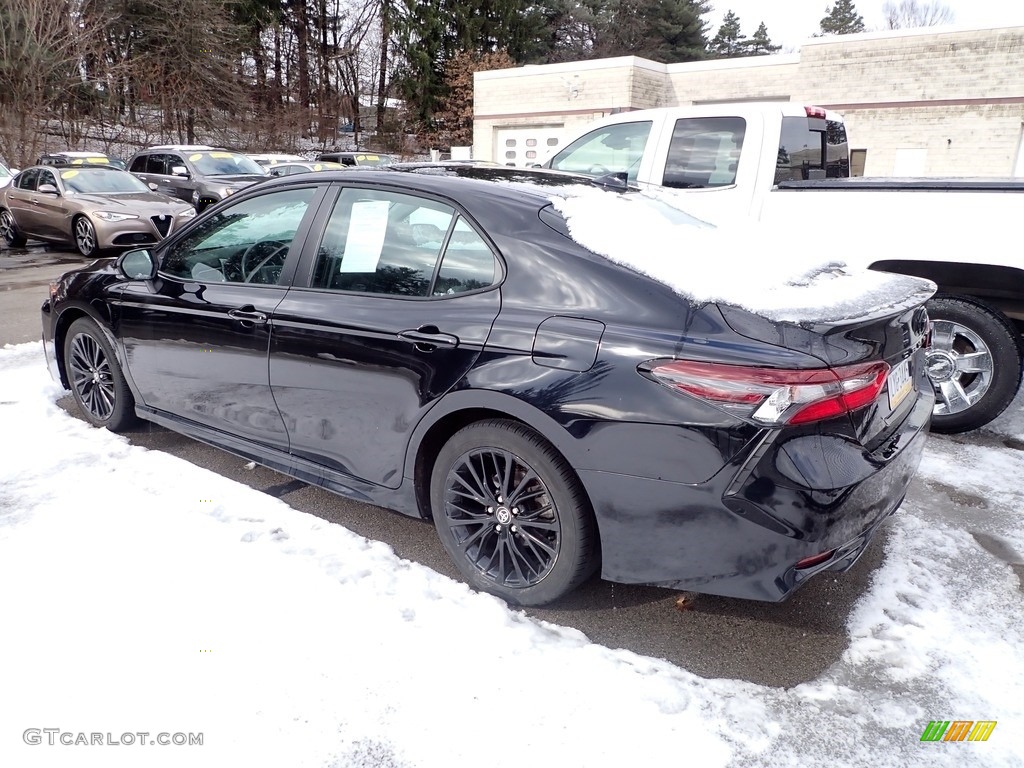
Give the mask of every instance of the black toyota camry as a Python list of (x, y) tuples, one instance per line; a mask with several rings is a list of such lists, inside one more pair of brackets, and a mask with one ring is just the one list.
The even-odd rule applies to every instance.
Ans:
[[(117, 431), (142, 418), (346, 496), (432, 520), (445, 547), (470, 585), (523, 605), (547, 604), (599, 571), (604, 579), (771, 601), (783, 600), (816, 572), (849, 569), (882, 521), (898, 507), (919, 463), (934, 401), (921, 350), (929, 327), (923, 304), (935, 286), (907, 277), (898, 299), (844, 320), (775, 321), (730, 303), (702, 301), (580, 245), (556, 199), (594, 181), (562, 174), (468, 167), (437, 170), (328, 172), (268, 181), (237, 193), (151, 249), (136, 250), (68, 273), (54, 283), (42, 311), (44, 342), (52, 372), (73, 394), (89, 423)], [(689, 230), (680, 224), (677, 242), (665, 245), (665, 258), (682, 258)]]

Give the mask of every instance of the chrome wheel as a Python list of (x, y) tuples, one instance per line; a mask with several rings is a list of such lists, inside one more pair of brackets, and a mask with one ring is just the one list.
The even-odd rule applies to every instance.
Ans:
[(932, 341), (926, 360), (928, 374), (936, 393), (935, 415), (946, 415), (960, 413), (972, 407), (982, 399), (990, 388), (993, 377), (993, 359), (991, 350), (979, 334), (967, 326), (949, 320), (935, 320), (933, 324)]
[(75, 242), (77, 248), (81, 255), (86, 256), (90, 256), (96, 251), (96, 236), (94, 228), (90, 221), (84, 217), (80, 217), (75, 221), (74, 228)]
[(96, 421), (107, 421), (112, 416), (116, 403), (116, 390), (109, 360), (98, 342), (91, 335), (80, 333), (72, 338), (69, 348), (68, 368), (72, 387), (81, 404)]
[(560, 551), (562, 532), (558, 512), (547, 486), (532, 467), (521, 458), (508, 451), (494, 448), (482, 448), (463, 453), (449, 469), (445, 485), (443, 515), (459, 552), (486, 580), (501, 587), (519, 589), (535, 585), (547, 576), (555, 565)]

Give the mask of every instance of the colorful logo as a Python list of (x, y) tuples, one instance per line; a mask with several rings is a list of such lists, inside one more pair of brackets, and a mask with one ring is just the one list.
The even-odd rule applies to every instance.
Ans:
[(941, 741), (953, 742), (972, 741), (988, 741), (998, 721), (930, 721), (919, 740), (932, 742)]

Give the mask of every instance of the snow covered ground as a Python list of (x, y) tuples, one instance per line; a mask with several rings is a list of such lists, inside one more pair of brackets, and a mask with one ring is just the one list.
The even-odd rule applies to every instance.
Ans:
[[(0, 766), (248, 766), (559, 766), (792, 766), (822, 763), (849, 766), (1021, 766), (1024, 762), (1024, 494), (1024, 397), (982, 434), (932, 439), (915, 490), (891, 523), (885, 560), (849, 621), (849, 647), (839, 662), (815, 681), (789, 689), (701, 678), (666, 662), (596, 645), (575, 630), (539, 622), (420, 565), (396, 558), (390, 549), (180, 459), (141, 448), (71, 417), (54, 403), (64, 393), (49, 380), (38, 343), (0, 349)], [(994, 733), (985, 743), (923, 743), (918, 740), (929, 720), (998, 720)], [(202, 733), (203, 745), (150, 744)]]

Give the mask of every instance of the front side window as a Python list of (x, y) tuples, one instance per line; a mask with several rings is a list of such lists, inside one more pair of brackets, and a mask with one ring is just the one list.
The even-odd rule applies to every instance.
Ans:
[(246, 200), (220, 211), (201, 222), (187, 237), (178, 243), (165, 255), (161, 269), (162, 273), (176, 278), (204, 282), (239, 282), (261, 284), (278, 284), (292, 242), (315, 193), (314, 187), (273, 192)]
[(663, 182), (664, 186), (678, 188), (704, 188), (728, 186), (734, 184), (745, 133), (745, 120), (739, 117), (706, 117), (702, 118), (685, 118), (676, 121), (667, 159)]
[(37, 184), (37, 188), (45, 184), (49, 184), (57, 188), (57, 181), (52, 171), (46, 169), (44, 170), (40, 170), (39, 176)]
[(636, 180), (644, 150), (653, 124), (649, 121), (622, 123), (601, 127), (582, 136), (555, 155), (550, 163), (552, 169), (597, 176), (618, 172), (626, 172), (630, 181)]

